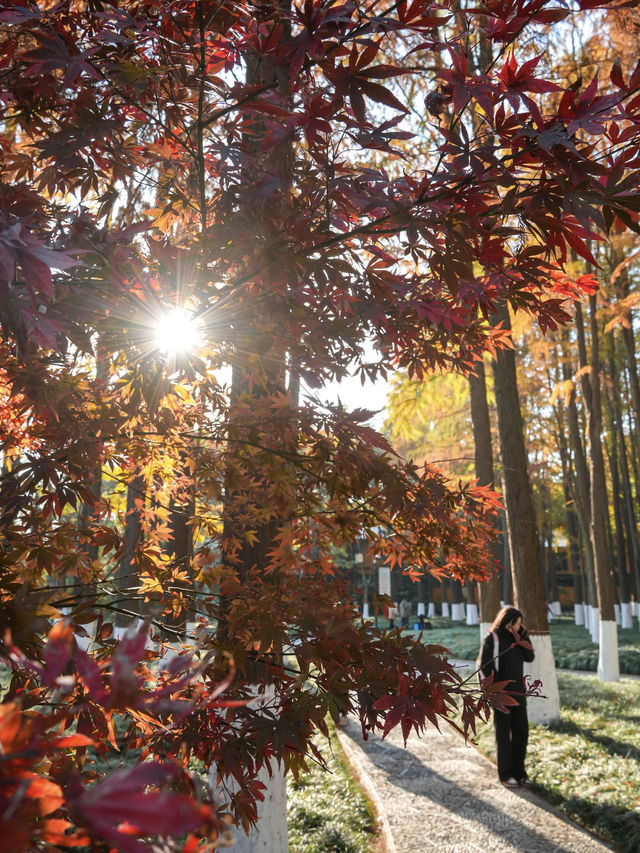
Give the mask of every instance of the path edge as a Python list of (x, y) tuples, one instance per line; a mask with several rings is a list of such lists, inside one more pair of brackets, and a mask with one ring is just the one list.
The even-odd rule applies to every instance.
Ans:
[[(384, 807), (373, 781), (366, 768), (365, 763), (357, 747), (343, 728), (336, 727), (336, 736), (356, 781), (364, 791), (367, 797), (373, 804), (376, 814), (377, 821), (380, 827), (382, 839), (384, 846), (384, 853), (399, 853), (392, 834), (390, 825), (385, 813)], [(348, 722), (348, 727), (352, 724)]]

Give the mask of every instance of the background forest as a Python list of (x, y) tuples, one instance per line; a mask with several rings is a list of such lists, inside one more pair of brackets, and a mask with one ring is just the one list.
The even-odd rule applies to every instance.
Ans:
[[(594, 516), (603, 519), (605, 575), (614, 595), (616, 622), (626, 630), (640, 614), (640, 554), (638, 540), (639, 507), (640, 389), (637, 366), (640, 244), (636, 232), (623, 229), (621, 222), (608, 243), (589, 241), (589, 251), (580, 258), (573, 249), (566, 270), (575, 278), (591, 276), (599, 288), (586, 300), (564, 301), (567, 320), (559, 326), (542, 324), (524, 310), (502, 318), (512, 329), (518, 392), (539, 549), (535, 564), (542, 568), (548, 612), (558, 614), (561, 603), (575, 608), (575, 621), (588, 627), (595, 642), (599, 641), (595, 560), (591, 527)], [(439, 465), (451, 478), (479, 476), (477, 446), (487, 439), (479, 433), (483, 426), (472, 415), (473, 387), (478, 378), (437, 370), (420, 382), (406, 371), (394, 377), (385, 429), (395, 447), (405, 456)], [(535, 53), (541, 52), (555, 80), (590, 79), (613, 61), (617, 65), (638, 52), (638, 13), (620, 11), (576, 25), (572, 22), (551, 26), (527, 45)], [(518, 419), (494, 388), (494, 378), (500, 359), (486, 355), (479, 372), (486, 379), (491, 413), (490, 438), (495, 460), (494, 481), (498, 489), (505, 484), (499, 425), (500, 408), (512, 431), (519, 431)], [(509, 575), (508, 508), (499, 555), (508, 572), (502, 573), (500, 598), (510, 600), (513, 594)], [(461, 586), (455, 583), (452, 592), (438, 591), (436, 597), (452, 604), (454, 618), (461, 618), (456, 608), (463, 601)], [(592, 461), (603, 457), (602, 480), (594, 473)], [(478, 597), (469, 586), (465, 598), (474, 608)], [(422, 590), (416, 598), (429, 598)]]

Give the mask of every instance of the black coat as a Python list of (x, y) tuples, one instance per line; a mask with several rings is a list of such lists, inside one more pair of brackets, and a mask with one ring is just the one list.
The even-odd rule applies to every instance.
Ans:
[[(513, 696), (523, 705), (526, 701), (523, 677), (523, 663), (534, 661), (534, 651), (519, 645), (514, 645), (514, 636), (512, 632), (506, 629), (498, 628), (496, 632), (498, 638), (499, 654), (498, 660), (494, 663), (496, 655), (494, 648), (494, 639), (491, 631), (486, 635), (482, 643), (480, 668), (485, 678), (494, 672), (494, 681), (511, 681), (512, 683), (505, 686), (506, 691), (520, 695)], [(519, 634), (521, 638), (530, 641), (527, 632), (520, 628)]]

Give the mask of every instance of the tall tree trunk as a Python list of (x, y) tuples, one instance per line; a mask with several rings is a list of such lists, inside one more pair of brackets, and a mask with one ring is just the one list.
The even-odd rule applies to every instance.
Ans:
[[(78, 527), (81, 539), (78, 551), (83, 567), (83, 581), (88, 570), (89, 580), (84, 587), (84, 593), (96, 593), (98, 576), (97, 561), (99, 553), (99, 548), (90, 541), (90, 534), (91, 522), (96, 520), (98, 516), (102, 492), (102, 442), (96, 441), (96, 459), (87, 486), (91, 496), (90, 500), (83, 501), (78, 510)], [(108, 379), (109, 367), (106, 354), (99, 340), (96, 345), (96, 369), (95, 382), (98, 388), (104, 387)], [(91, 643), (95, 623), (85, 628), (90, 639), (85, 638), (84, 643)], [(72, 575), (68, 582), (73, 583), (77, 578)]]
[[(508, 535), (516, 606), (522, 611), (525, 624), (530, 631), (536, 655), (535, 661), (530, 666), (531, 674), (542, 681), (544, 692), (548, 698), (530, 700), (530, 717), (535, 722), (549, 722), (559, 717), (559, 698), (556, 673), (547, 617), (541, 568), (539, 561), (538, 539), (535, 513), (528, 473), (528, 464), (517, 383), (515, 353), (513, 349), (498, 350), (493, 368), (502, 462), (504, 477)], [(494, 316), (496, 322), (501, 320), (504, 328), (510, 328), (510, 319), (507, 307), (503, 304)]]
[(545, 545), (545, 559), (547, 571), (549, 596), (549, 600), (552, 612), (554, 616), (561, 616), (561, 606), (559, 596), (558, 581), (557, 577), (556, 554), (553, 547), (553, 531), (549, 526), (544, 537)]
[(450, 578), (443, 576), (440, 581), (442, 598), (441, 603), (441, 613), (443, 617), (448, 618), (450, 617), (450, 613), (449, 596)]
[[(511, 557), (507, 527), (506, 511), (500, 512), (500, 525), (501, 531), (499, 539), (499, 547), (501, 554), (502, 567), (500, 573), (501, 605), (512, 603), (514, 599), (513, 590), (513, 583)], [(504, 475), (502, 478), (502, 493), (505, 493)]]
[[(597, 607), (593, 550), (590, 537), (590, 526), (591, 504), (589, 473), (581, 435), (580, 423), (577, 409), (575, 384), (567, 350), (563, 347), (563, 374), (565, 381), (570, 381), (573, 386), (568, 397), (567, 406), (567, 414), (570, 442), (574, 460), (575, 488), (574, 493), (576, 510), (581, 532), (581, 538), (585, 552), (585, 597), (586, 603), (585, 624), (594, 639), (594, 608)], [(586, 347), (584, 343), (584, 332), (582, 324), (577, 322), (580, 367), (584, 368), (581, 373), (581, 386), (584, 395), (590, 397), (590, 392), (586, 375)]]
[[(626, 433), (629, 437), (628, 454), (628, 467), (633, 475), (629, 479), (629, 491), (630, 499), (634, 507), (638, 507), (640, 503), (640, 471), (638, 455), (636, 450), (640, 437), (640, 422), (636, 420), (633, 413), (628, 408), (626, 413), (628, 425)], [(638, 537), (638, 520), (637, 513), (632, 510), (631, 518), (635, 537)], [(637, 617), (640, 621), (640, 587), (635, 605)], [(629, 371), (625, 371), (626, 383), (626, 400), (629, 396), (629, 386), (630, 382)], [(624, 424), (624, 412), (621, 416), (621, 420)], [(635, 498), (630, 496), (635, 492)], [(625, 439), (625, 448), (627, 447)]]
[(609, 464), (611, 476), (616, 542), (617, 560), (616, 564), (618, 573), (620, 594), (620, 619), (622, 628), (632, 628), (633, 624), (631, 615), (630, 594), (630, 584), (628, 574), (628, 569), (631, 565), (630, 543), (626, 539), (624, 518), (623, 493), (620, 475), (620, 469), (618, 445), (618, 427), (614, 400), (617, 392), (615, 354), (610, 350), (609, 357), (609, 377), (611, 385), (611, 391), (606, 395), (610, 437), (608, 449)]
[(171, 496), (169, 510), (169, 525), (172, 535), (167, 544), (167, 552), (174, 570), (180, 573), (181, 577), (172, 584), (170, 590), (173, 601), (173, 610), (164, 619), (165, 624), (174, 631), (170, 639), (175, 639), (175, 631), (182, 637), (186, 637), (187, 623), (196, 617), (196, 609), (193, 603), (193, 565), (193, 521), (195, 514), (195, 488), (193, 467), (190, 460), (184, 457), (181, 460), (180, 480), (176, 484), (176, 492)]
[(598, 678), (602, 681), (617, 681), (619, 677), (618, 642), (614, 608), (613, 588), (605, 519), (608, 513), (605, 472), (601, 438), (602, 422), (600, 379), (599, 333), (597, 324), (596, 297), (592, 295), (589, 299), (590, 305), (591, 352), (591, 400), (588, 409), (588, 427), (590, 443), (591, 526), (591, 539), (594, 555), (594, 563), (599, 614), (599, 638), (600, 646), (598, 666)]
[(129, 483), (127, 489), (127, 499), (124, 535), (124, 549), (114, 576), (114, 585), (118, 592), (115, 606), (117, 607), (115, 622), (117, 633), (121, 635), (124, 631), (140, 613), (140, 605), (138, 592), (139, 586), (139, 578), (136, 557), (136, 552), (140, 544), (142, 535), (140, 501), (144, 502), (145, 496), (145, 481), (143, 475), (137, 475)]
[(540, 496), (540, 511), (541, 515), (540, 528), (541, 534), (540, 539), (541, 561), (543, 568), (543, 576), (549, 616), (552, 617), (560, 614), (560, 604), (558, 598), (558, 588), (555, 564), (555, 556), (553, 552), (553, 531), (549, 518), (550, 508), (547, 492), (542, 488)]
[(626, 439), (618, 396), (616, 395), (613, 400), (615, 413), (619, 452), (619, 458), (621, 477), (621, 485), (624, 502), (624, 509), (623, 520), (630, 552), (632, 575), (634, 582), (636, 609), (640, 600), (640, 545), (635, 508), (637, 504), (634, 498), (628, 460)]
[(471, 580), (466, 582), (464, 588), (466, 603), (466, 624), (471, 626), (475, 625), (479, 625), (479, 613), (477, 601), (477, 590), (478, 584), (474, 581)]
[[(229, 446), (233, 446), (223, 502), (223, 536), (226, 546), (223, 557), (224, 572), (229, 585), (226, 596), (221, 598), (222, 618), (230, 618), (222, 632), (243, 637), (243, 620), (235, 616), (231, 605), (235, 590), (250, 587), (252, 576), (258, 576), (263, 587), (271, 587), (273, 600), (277, 601), (279, 588), (284, 581), (277, 570), (269, 572), (270, 558), (278, 534), (285, 520), (270, 499), (269, 474), (256, 475), (252, 469), (253, 457), (247, 455), (247, 443), (288, 454), (298, 452), (295, 443), (296, 429), (284, 434), (281, 427), (258, 421), (253, 414), (251, 401), (264, 402), (265, 398), (280, 400), (286, 392), (287, 356), (277, 329), (267, 326), (264, 320), (272, 314), (266, 297), (259, 306), (251, 301), (247, 302), (245, 328), (249, 341), (252, 330), (262, 342), (254, 364), (238, 357), (233, 361), (229, 423)], [(259, 778), (265, 785), (265, 799), (258, 809), (258, 822), (247, 837), (239, 831), (234, 834), (234, 849), (239, 853), (254, 853), (265, 850), (281, 853), (287, 850), (286, 797), (285, 769), (280, 765), (262, 770)], [(256, 695), (266, 688), (265, 699), (269, 689), (271, 667), (282, 664), (283, 653), (282, 640), (274, 637), (266, 660), (245, 656), (244, 679), (255, 686)], [(286, 70), (249, 51), (246, 55), (246, 82), (250, 84), (276, 82), (284, 105), (288, 100)], [(260, 129), (254, 122), (243, 140), (247, 151), (255, 155), (255, 163), (247, 168), (246, 180), (261, 181), (264, 164), (260, 157)], [(291, 181), (290, 139), (285, 138), (278, 153), (280, 174), (283, 190)], [(237, 463), (251, 484), (249, 498), (235, 494), (233, 468)], [(290, 37), (289, 15), (291, 0), (276, 0), (276, 5), (282, 13), (281, 43)], [(292, 423), (297, 424), (297, 375), (294, 370), (290, 376), (290, 402)], [(253, 518), (249, 522), (253, 539), (247, 536), (247, 509), (254, 512)], [(253, 367), (262, 371), (262, 383), (257, 383)], [(203, 21), (202, 4), (195, 4)], [(244, 347), (250, 352), (255, 351), (255, 344)]]
[(426, 574), (425, 581), (427, 593), (427, 617), (430, 618), (436, 616), (436, 611), (433, 592), (435, 580), (430, 574)]
[(463, 598), (463, 590), (461, 582), (456, 579), (451, 579), (451, 619), (454, 621), (464, 621), (465, 617)]
[[(487, 401), (485, 368), (483, 361), (479, 360), (474, 366), (474, 373), (469, 375), (469, 388), (475, 452), (475, 473), (480, 485), (493, 486), (494, 480), (493, 457), (489, 409)], [(487, 582), (479, 584), (480, 633), (482, 638), (488, 629), (500, 607), (500, 575), (496, 571)], [(498, 542), (492, 543), (490, 558), (491, 564), (496, 562)]]
[(640, 425), (640, 379), (638, 375), (637, 358), (635, 350), (635, 338), (633, 326), (633, 319), (630, 311), (626, 318), (626, 322), (621, 325), (621, 334), (624, 345), (627, 358), (627, 370), (630, 389), (631, 403), (633, 409), (636, 428), (635, 432), (636, 446), (638, 454), (640, 454), (640, 431), (638, 428)]
[(582, 562), (580, 558), (579, 522), (575, 508), (575, 479), (572, 475), (571, 460), (566, 436), (565, 425), (560, 407), (554, 406), (556, 421), (556, 441), (560, 455), (568, 542), (567, 549), (567, 559), (568, 569), (573, 576), (574, 599), (574, 620), (576, 625), (584, 625), (585, 618), (584, 607), (584, 592), (582, 580)]

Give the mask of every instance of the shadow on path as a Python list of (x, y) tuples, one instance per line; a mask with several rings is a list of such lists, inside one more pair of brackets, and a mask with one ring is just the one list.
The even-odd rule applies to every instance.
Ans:
[[(519, 820), (507, 802), (503, 811), (489, 802), (476, 796), (463, 786), (439, 773), (406, 750), (385, 741), (371, 741), (366, 750), (379, 768), (385, 770), (384, 756), (403, 765), (401, 774), (387, 775), (389, 783), (413, 794), (424, 796), (455, 815), (482, 824), (487, 830), (518, 846), (527, 838), (529, 849), (537, 849), (542, 846), (556, 853), (571, 853), (566, 848), (554, 844), (546, 837), (536, 833), (530, 825)], [(523, 811), (532, 803), (539, 805), (532, 795), (521, 788), (507, 792), (519, 798)], [(481, 767), (472, 767), (479, 774), (483, 773)], [(488, 776), (485, 782), (487, 787), (491, 784)], [(379, 755), (383, 760), (375, 760)]]

